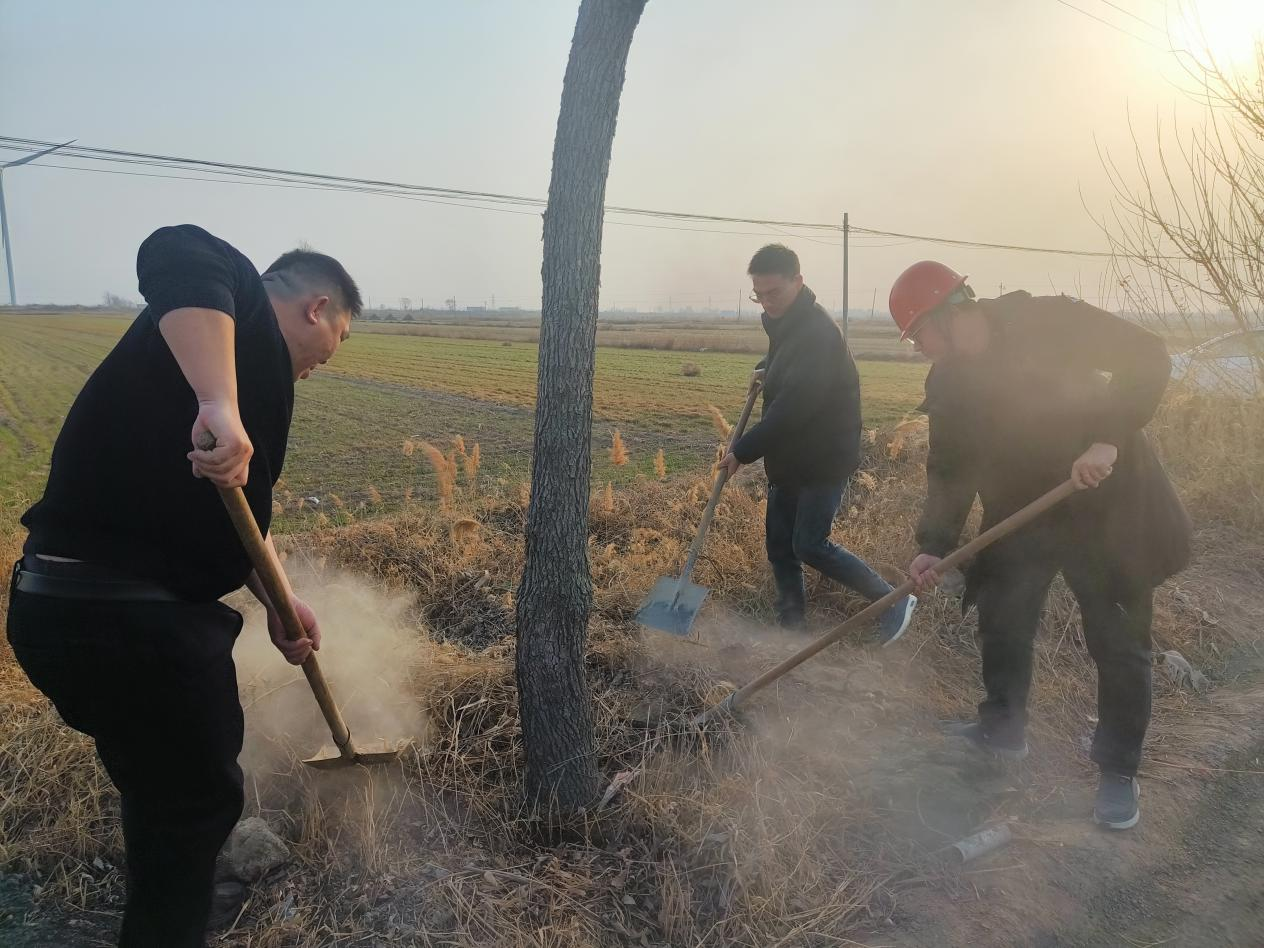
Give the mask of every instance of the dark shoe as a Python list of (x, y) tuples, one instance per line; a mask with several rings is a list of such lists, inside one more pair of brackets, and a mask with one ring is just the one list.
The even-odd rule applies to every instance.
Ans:
[(231, 880), (224, 880), (214, 883), (211, 909), (207, 925), (209, 931), (220, 931), (226, 929), (237, 920), (245, 900), (245, 886), (239, 882)]
[(801, 633), (807, 633), (807, 624), (805, 614), (800, 611), (777, 611), (776, 620), (778, 626), (789, 631)]
[(1139, 821), (1139, 783), (1135, 777), (1102, 771), (1100, 779), (1093, 815), (1095, 823), (1111, 830), (1125, 830), (1134, 827)]
[(909, 595), (885, 612), (878, 621), (878, 642), (881, 647), (886, 647), (900, 638), (908, 628), (914, 611), (918, 603), (917, 597)]
[(964, 739), (974, 748), (995, 758), (1010, 761), (1021, 761), (1029, 754), (1029, 747), (1024, 739), (1016, 743), (1003, 742), (990, 735), (979, 722), (949, 724), (944, 730), (948, 736)]

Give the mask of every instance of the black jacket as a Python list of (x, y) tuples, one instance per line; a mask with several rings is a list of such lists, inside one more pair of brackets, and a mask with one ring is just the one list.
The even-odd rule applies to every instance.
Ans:
[(936, 364), (927, 377), (924, 407), (930, 418), (927, 503), (916, 534), (921, 551), (942, 556), (956, 546), (976, 493), (983, 505), (985, 530), (1068, 478), (1073, 461), (1094, 442), (1112, 443), (1120, 450), (1113, 474), (1099, 488), (1082, 492), (979, 557), (972, 578), (977, 584), (996, 557), (1015, 555), (1031, 544), (1073, 544), (1103, 553), (1115, 579), (1153, 586), (1182, 569), (1189, 560), (1191, 532), (1188, 516), (1143, 431), (1157, 409), (1170, 374), (1170, 360), (1160, 337), (1089, 304), (1063, 296), (1034, 298), (1022, 291), (980, 302), (989, 321), (990, 344), (979, 357), (951, 357)]
[(859, 466), (861, 427), (859, 382), (856, 367), (836, 323), (816, 301), (815, 294), (805, 286), (781, 319), (762, 318), (770, 341), (767, 358), (760, 364), (765, 370), (762, 419), (735, 444), (734, 455), (745, 465), (763, 457), (769, 482), (777, 486), (822, 486), (842, 483)]

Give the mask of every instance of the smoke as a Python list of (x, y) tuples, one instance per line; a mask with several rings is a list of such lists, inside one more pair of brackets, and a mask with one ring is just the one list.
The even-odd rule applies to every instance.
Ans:
[[(412, 596), (390, 592), (355, 574), (299, 568), (289, 575), (297, 596), (314, 609), (323, 636), (317, 660), (357, 744), (408, 739), (422, 748), (428, 737), (428, 719), (412, 679), (434, 645), (409, 619)], [(246, 736), (241, 762), (244, 770), (255, 775), (289, 769), (294, 759), (308, 757), (333, 746), (328, 728), (301, 669), (286, 663), (269, 639), (263, 608), (240, 603), (246, 621), (234, 653), (241, 699), (246, 716)]]

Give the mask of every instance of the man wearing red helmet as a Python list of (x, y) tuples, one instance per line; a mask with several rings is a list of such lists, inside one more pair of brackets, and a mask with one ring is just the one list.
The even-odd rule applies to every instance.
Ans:
[(906, 269), (891, 289), (890, 312), (906, 338), (933, 363), (922, 408), (930, 419), (927, 501), (915, 535), (920, 549), (908, 571), (923, 590), (938, 584), (937, 563), (956, 545), (976, 495), (983, 504), (985, 530), (1071, 476), (1081, 493), (983, 552), (970, 567), (964, 606), (977, 605), (985, 696), (977, 721), (959, 725), (952, 731), (981, 750), (1003, 759), (1021, 759), (1028, 753), (1025, 730), (1034, 638), (1050, 583), (1060, 571), (1079, 602), (1086, 645), (1098, 668), (1098, 722), (1091, 753), (1101, 772), (1093, 819), (1111, 829), (1129, 829), (1139, 821), (1137, 770), (1150, 713), (1152, 600), (1155, 587), (1187, 565), (1191, 530), (1186, 513), (1143, 431), (1157, 409), (1171, 370), (1163, 340), (1144, 329), (1069, 296), (1033, 297), (1020, 290), (992, 300), (977, 299), (963, 277), (940, 263), (925, 260)]

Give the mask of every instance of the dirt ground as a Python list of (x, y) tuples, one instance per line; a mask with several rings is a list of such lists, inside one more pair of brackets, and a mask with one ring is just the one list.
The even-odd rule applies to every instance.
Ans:
[(1257, 686), (1220, 695), (1214, 703), (1237, 724), (1229, 738), (1215, 725), (1190, 722), (1189, 729), (1207, 731), (1208, 744), (1215, 748), (1200, 767), (1187, 763), (1188, 769), (1149, 767), (1142, 783), (1142, 822), (1134, 832), (1118, 834), (1097, 830), (1086, 818), (1093, 794), (1090, 782), (1084, 779), (1045, 818), (1014, 826), (1015, 843), (957, 874), (941, 886), (923, 886), (903, 892), (885, 930), (872, 933), (861, 942), (867, 946), (1031, 946), (1069, 948), (1172, 945), (1187, 948), (1264, 945), (1264, 742), (1260, 725), (1264, 722), (1264, 688)]
[[(1097, 773), (1082, 752), (1082, 764), (1054, 779), (1039, 769), (1040, 742), (1032, 740), (1032, 759), (1021, 764), (997, 764), (937, 733), (936, 722), (907, 715), (911, 693), (921, 685), (902, 659), (835, 648), (818, 664), (804, 665), (750, 721), (771, 739), (809, 744), (819, 756), (850, 760), (845, 773), (876, 799), (880, 824), (871, 842), (882, 847), (892, 865), (908, 864), (888, 882), (892, 898), (887, 917), (854, 937), (867, 948), (968, 948), (1130, 946), (1264, 946), (1264, 670), (1253, 653), (1239, 657), (1240, 679), (1214, 692), (1200, 707), (1168, 717), (1160, 746), (1142, 763), (1141, 825), (1131, 832), (1113, 833), (1096, 828), (1090, 818)], [(784, 650), (728, 626), (714, 656), (737, 681)], [(1007, 821), (1014, 839), (1009, 845), (962, 867), (945, 857), (944, 849), (973, 831)], [(793, 713), (793, 720), (776, 712), (780, 704)]]

